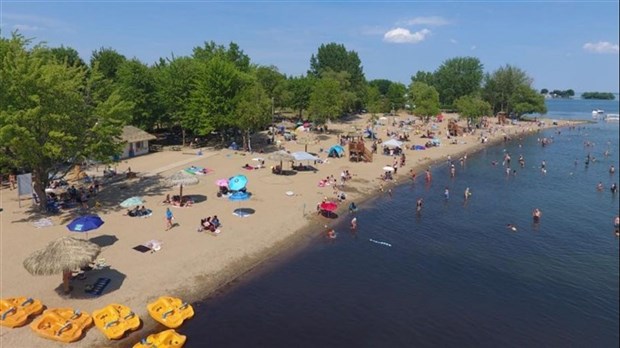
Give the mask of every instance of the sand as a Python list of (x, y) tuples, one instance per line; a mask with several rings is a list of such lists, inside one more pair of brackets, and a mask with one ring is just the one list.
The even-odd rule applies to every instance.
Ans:
[[(102, 206), (96, 209), (91, 198), (89, 212), (99, 214), (105, 222), (102, 227), (85, 235), (69, 233), (65, 226), (72, 218), (79, 215), (76, 211), (51, 216), (53, 227), (37, 228), (32, 224), (43, 216), (32, 212), (31, 199), (22, 197), (20, 209), (14, 191), (3, 188), (0, 192), (3, 211), (0, 215), (1, 298), (24, 296), (40, 299), (48, 308), (71, 307), (90, 313), (112, 303), (128, 305), (141, 317), (144, 324), (142, 329), (119, 341), (109, 341), (94, 327), (87, 331), (84, 338), (71, 346), (80, 347), (127, 346), (145, 335), (155, 324), (146, 311), (146, 304), (163, 295), (177, 296), (187, 301), (199, 300), (273, 256), (302, 242), (325, 232), (324, 225), (333, 224), (334, 220), (316, 214), (316, 205), (325, 197), (332, 197), (332, 187), (318, 187), (319, 180), (333, 174), (338, 180), (342, 170), (347, 168), (354, 177), (346, 185), (347, 200), (339, 207), (337, 214), (347, 216), (348, 201), (359, 203), (379, 192), (381, 168), (394, 162), (391, 157), (375, 153), (373, 163), (350, 162), (348, 158), (330, 158), (327, 163), (316, 165), (318, 172), (302, 172), (289, 176), (273, 175), (268, 167), (277, 163), (266, 160), (266, 168), (250, 171), (240, 168), (245, 164), (256, 165), (252, 158), (268, 156), (260, 153), (252, 154), (229, 150), (203, 149), (202, 157), (196, 154), (197, 150), (186, 148), (182, 151), (163, 151), (123, 161), (117, 169), (124, 172), (129, 167), (138, 174), (138, 178), (105, 185), (96, 199)], [(78, 238), (94, 238), (104, 245), (99, 257), (105, 259), (106, 269), (88, 273), (86, 279), (72, 281), (73, 292), (68, 296), (58, 294), (62, 281), (61, 275), (45, 276), (31, 276), (22, 265), (23, 260), (36, 249), (43, 248), (52, 240), (70, 234)], [(407, 166), (398, 169), (397, 180), (383, 184), (386, 189), (400, 180), (408, 180), (408, 171), (414, 167), (421, 182), (425, 168), (432, 164), (445, 161), (449, 155), (455, 160), (465, 153), (471, 153), (502, 140), (504, 133), (514, 138), (525, 132), (535, 132), (540, 128), (533, 123), (500, 127), (492, 120), (495, 133), (486, 144), (480, 144), (479, 133), (458, 138), (459, 144), (453, 145), (446, 140), (446, 120), (438, 124), (443, 145), (423, 151), (405, 150)], [(191, 165), (202, 166), (213, 170), (208, 175), (199, 176), (200, 184), (184, 187), (184, 194), (196, 196), (198, 202), (187, 208), (172, 208), (177, 226), (165, 231), (165, 205), (161, 204), (166, 194), (178, 194), (178, 188), (164, 186), (164, 178)], [(37, 337), (29, 327), (11, 329), (0, 327), (0, 347), (52, 347), (65, 345)], [(251, 199), (242, 203), (216, 197), (216, 180), (237, 174), (247, 175)], [(316, 152), (337, 143), (337, 133), (350, 131), (354, 125), (362, 130), (368, 121), (369, 114), (350, 120), (330, 125), (330, 134), (321, 136), (319, 142), (308, 145), (308, 152)], [(117, 204), (130, 196), (142, 196), (154, 215), (148, 218), (132, 218), (122, 214), (126, 211)], [(217, 214), (223, 225), (219, 234), (196, 232), (201, 218)], [(83, 291), (85, 285), (93, 283), (98, 277), (110, 277), (112, 281), (101, 297), (87, 296)], [(161, 251), (141, 253), (131, 248), (153, 239), (163, 242)], [(303, 151), (304, 145), (279, 138), (283, 147), (290, 151)], [(241, 207), (255, 209), (255, 214), (245, 218), (233, 216), (233, 210)], [(398, 130), (390, 125), (377, 127), (377, 135), (387, 141), (386, 128)], [(425, 140), (411, 133), (411, 141), (405, 145), (424, 144)], [(101, 175), (102, 167), (89, 169), (90, 174)], [(287, 191), (295, 192), (291, 197)], [(409, 117), (403, 114), (401, 120)]]

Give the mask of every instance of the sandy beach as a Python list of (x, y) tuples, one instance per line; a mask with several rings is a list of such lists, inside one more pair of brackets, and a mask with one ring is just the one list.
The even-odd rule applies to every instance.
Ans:
[[(317, 172), (307, 171), (285, 176), (272, 174), (270, 167), (279, 163), (267, 159), (268, 153), (247, 153), (230, 150), (203, 149), (199, 156), (196, 149), (185, 148), (181, 151), (162, 151), (122, 161), (117, 169), (121, 173), (130, 167), (139, 177), (103, 185), (98, 196), (91, 200), (88, 212), (100, 215), (106, 224), (87, 234), (71, 234), (65, 225), (80, 214), (76, 209), (49, 216), (32, 213), (31, 198), (22, 197), (21, 209), (15, 192), (4, 187), (0, 192), (1, 206), (4, 210), (0, 215), (0, 298), (23, 296), (40, 299), (48, 308), (71, 307), (90, 313), (112, 303), (126, 304), (142, 318), (143, 328), (118, 341), (108, 341), (96, 327), (89, 329), (82, 340), (71, 345), (77, 347), (100, 347), (127, 346), (143, 337), (157, 325), (147, 312), (146, 304), (163, 295), (176, 296), (190, 302), (199, 300), (273, 256), (308, 239), (325, 233), (324, 225), (329, 225), (335, 220), (316, 214), (316, 205), (325, 197), (333, 198), (333, 186), (319, 187), (317, 182), (331, 175), (339, 180), (341, 171), (348, 169), (352, 176), (343, 189), (348, 198), (338, 207), (337, 214), (346, 217), (348, 204), (353, 200), (358, 204), (376, 194), (385, 194), (378, 189), (382, 183), (385, 189), (409, 179), (409, 170), (415, 170), (418, 181), (424, 181), (424, 170), (430, 166), (473, 153), (503, 140), (504, 136), (514, 138), (540, 130), (540, 126), (533, 122), (524, 122), (514, 125), (499, 126), (496, 119), (491, 119), (488, 142), (481, 144), (479, 130), (473, 135), (459, 136), (456, 144), (446, 138), (447, 119), (435, 124), (442, 145), (422, 151), (410, 150), (411, 145), (422, 145), (427, 141), (409, 130), (410, 141), (405, 143), (406, 165), (398, 170), (395, 180), (387, 182), (379, 179), (383, 167), (393, 165), (393, 157), (375, 153), (371, 163), (349, 161), (348, 154), (342, 158), (329, 158), (326, 163), (316, 164)], [(99, 258), (106, 262), (104, 269), (88, 272), (85, 280), (72, 280), (73, 292), (68, 295), (61, 295), (62, 278), (60, 274), (52, 276), (33, 276), (24, 269), (22, 262), (32, 251), (45, 247), (50, 241), (70, 234), (79, 238), (93, 239), (103, 247)], [(165, 178), (192, 165), (210, 169), (208, 174), (198, 176), (200, 183), (182, 188), (184, 195), (191, 195), (197, 202), (190, 207), (172, 207), (176, 225), (166, 232), (164, 200), (167, 194), (176, 195), (180, 189), (166, 185)], [(369, 123), (370, 114), (331, 124), (329, 134), (321, 135), (316, 142), (308, 145), (308, 152), (317, 153), (322, 160), (327, 158), (326, 149), (337, 143), (339, 134), (346, 134), (354, 128), (363, 129)], [(38, 337), (28, 326), (13, 329), (0, 327), (0, 347), (59, 347), (63, 344)], [(248, 201), (236, 202), (217, 196), (216, 180), (233, 176), (241, 173), (248, 178), (247, 190), (253, 195)], [(154, 215), (145, 218), (123, 216), (126, 211), (118, 203), (132, 196), (141, 196)], [(219, 234), (197, 231), (201, 218), (217, 215), (223, 225)], [(101, 296), (94, 297), (84, 293), (84, 288), (100, 277), (106, 277), (112, 280)], [(161, 251), (142, 253), (132, 248), (151, 240), (161, 241)], [(403, 131), (391, 125), (393, 117), (388, 117), (384, 124), (376, 127), (378, 137), (387, 141), (386, 130)], [(278, 137), (286, 151), (303, 151), (305, 145)], [(245, 164), (256, 165), (255, 157), (265, 158), (265, 168), (254, 170), (242, 169)], [(232, 215), (236, 208), (253, 208), (254, 214), (244, 218)], [(49, 218), (54, 226), (36, 228), (33, 223), (42, 218)], [(88, 174), (101, 176), (103, 167), (89, 169)], [(549, 119), (542, 128), (554, 126)], [(404, 120), (410, 117), (402, 113), (398, 119)], [(558, 126), (568, 125), (570, 121), (560, 121)], [(372, 141), (366, 140), (366, 147), (370, 148)], [(290, 165), (285, 163), (283, 169), (290, 169)], [(97, 200), (101, 207), (94, 207)]]

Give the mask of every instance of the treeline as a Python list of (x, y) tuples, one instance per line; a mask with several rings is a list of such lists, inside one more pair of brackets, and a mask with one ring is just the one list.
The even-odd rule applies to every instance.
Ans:
[(544, 95), (549, 95), (554, 98), (570, 98), (574, 96), (575, 94), (574, 90), (570, 89), (566, 90), (557, 90), (549, 91), (548, 89), (544, 88), (542, 89), (541, 89), (540, 93)]
[(613, 93), (607, 92), (585, 92), (581, 94), (581, 98), (584, 99), (588, 99), (607, 100), (615, 100), (615, 96)]
[(372, 113), (387, 112), (393, 109), (407, 109), (415, 115), (427, 118), (437, 114), (441, 108), (457, 109), (464, 117), (474, 118), (502, 111), (519, 115), (535, 112), (545, 113), (544, 98), (531, 87), (532, 79), (521, 69), (508, 65), (488, 74), (483, 71), (483, 66), (477, 58), (459, 57), (444, 61), (435, 72), (416, 72), (408, 86), (387, 80), (367, 81), (358, 54), (337, 43), (322, 44), (311, 57), (306, 75), (288, 76), (278, 71), (278, 67), (258, 65), (234, 42), (226, 46), (208, 42), (194, 48), (190, 56), (160, 58), (155, 64), (148, 65), (135, 58), (128, 58), (112, 48), (102, 48), (93, 52), (88, 62), (84, 61), (72, 47), (50, 47), (32, 42), (16, 32), (8, 38), (0, 38), (0, 168), (26, 168), (33, 171), (37, 179), (35, 186), (40, 198), (50, 175), (68, 161), (80, 161), (86, 158), (107, 162), (122, 149), (118, 141), (123, 125), (130, 124), (146, 130), (177, 127), (193, 135), (206, 135), (216, 131), (220, 134), (241, 134), (245, 142), (252, 133), (264, 129), (271, 123), (273, 110), (293, 110), (301, 117), (319, 124), (346, 114), (366, 109)]

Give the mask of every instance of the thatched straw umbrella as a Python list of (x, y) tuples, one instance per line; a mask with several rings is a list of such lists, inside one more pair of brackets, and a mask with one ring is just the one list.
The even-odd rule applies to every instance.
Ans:
[(304, 151), (307, 152), (308, 145), (315, 143), (316, 139), (313, 138), (309, 136), (306, 136), (302, 137), (298, 137), (297, 141), (297, 144), (304, 145)]
[(88, 265), (99, 255), (101, 248), (96, 244), (86, 240), (69, 237), (63, 237), (49, 243), (47, 247), (36, 251), (23, 261), (23, 265), (27, 271), (34, 275), (50, 275), (63, 273), (63, 285), (65, 293), (70, 292), (69, 281), (72, 271)]
[(168, 178), (169, 184), (173, 186), (180, 186), (180, 199), (182, 202), (183, 194), (182, 196), (183, 190), (183, 186), (191, 185), (195, 185), (199, 183), (199, 180), (195, 174), (191, 174), (186, 171), (180, 171), (175, 173)]
[(292, 155), (285, 151), (281, 150), (270, 154), (267, 158), (273, 161), (279, 161), (280, 163), (280, 168), (282, 168), (283, 161), (294, 161), (295, 159)]

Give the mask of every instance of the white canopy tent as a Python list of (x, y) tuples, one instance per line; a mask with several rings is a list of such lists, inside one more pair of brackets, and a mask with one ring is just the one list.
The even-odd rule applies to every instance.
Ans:
[(403, 143), (399, 141), (394, 139), (391, 139), (386, 141), (381, 144), (383, 147), (394, 148), (396, 147), (401, 148), (403, 144)]

